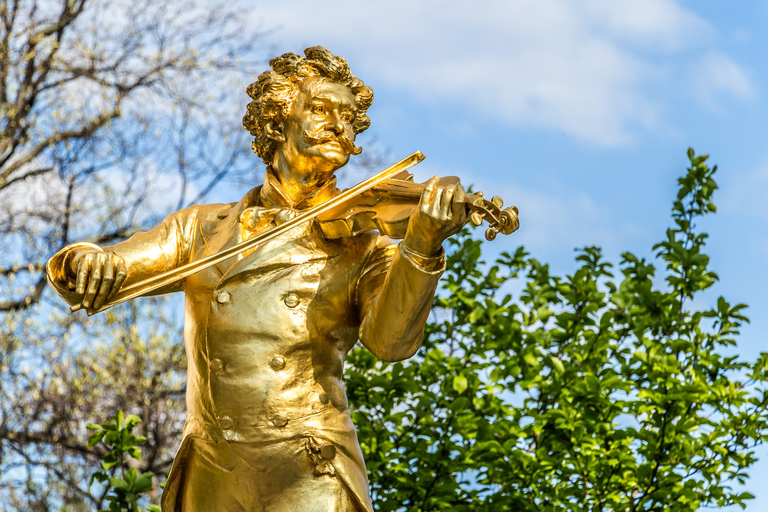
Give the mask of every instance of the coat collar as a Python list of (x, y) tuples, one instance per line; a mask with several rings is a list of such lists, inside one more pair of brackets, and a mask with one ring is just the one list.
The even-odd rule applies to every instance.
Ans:
[(288, 207), (301, 210), (316, 206), (328, 200), (339, 193), (336, 187), (336, 177), (334, 176), (323, 185), (314, 190), (313, 192), (297, 203), (291, 200), (286, 193), (284, 188), (271, 167), (267, 167), (264, 180), (264, 184), (261, 188), (258, 199), (258, 204), (252, 204), (247, 206), (260, 206), (269, 208), (280, 207)]

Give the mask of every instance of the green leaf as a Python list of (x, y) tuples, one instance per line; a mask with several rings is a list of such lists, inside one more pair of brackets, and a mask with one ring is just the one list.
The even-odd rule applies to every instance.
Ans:
[(528, 352), (523, 355), (523, 360), (530, 366), (534, 369), (538, 368), (540, 365), (538, 358), (532, 353)]
[(88, 447), (93, 447), (97, 445), (102, 439), (104, 436), (105, 432), (103, 430), (95, 432), (88, 437)]
[(134, 491), (138, 493), (148, 492), (148, 491), (152, 490), (152, 477), (155, 475), (151, 472), (144, 472), (137, 478), (133, 486)]
[(109, 461), (103, 460), (100, 465), (106, 473), (107, 472), (117, 465), (117, 461)]
[(458, 375), (454, 377), (452, 386), (455, 391), (460, 394), (464, 392), (468, 387), (468, 379), (461, 375)]
[(561, 359), (556, 356), (552, 355), (550, 355), (550, 359), (553, 365), (556, 370), (560, 375), (564, 374), (565, 370), (564, 366), (561, 360)]
[(109, 479), (109, 481), (111, 486), (117, 489), (124, 490), (128, 491), (127, 490), (129, 489), (129, 485), (127, 481), (125, 479), (117, 477), (113, 477)]

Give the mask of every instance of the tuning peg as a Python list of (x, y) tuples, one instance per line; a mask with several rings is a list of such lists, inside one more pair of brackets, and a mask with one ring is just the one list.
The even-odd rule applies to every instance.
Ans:
[(501, 211), (499, 218), (499, 222), (501, 227), (501, 231), (505, 234), (511, 234), (519, 228), (518, 209), (514, 206), (508, 208)]

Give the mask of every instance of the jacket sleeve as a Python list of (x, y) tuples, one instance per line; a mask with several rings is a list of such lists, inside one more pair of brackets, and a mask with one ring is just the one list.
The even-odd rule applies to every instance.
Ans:
[[(194, 206), (170, 215), (159, 225), (149, 231), (137, 233), (127, 240), (111, 246), (101, 247), (93, 244), (82, 242), (66, 246), (51, 257), (46, 266), (48, 281), (57, 293), (69, 304), (79, 303), (82, 297), (74, 292), (76, 277), (69, 268), (69, 260), (77, 250), (87, 248), (108, 252), (113, 252), (124, 258), (127, 270), (127, 276), (122, 286), (123, 288), (147, 278), (175, 268), (188, 262), (194, 245), (194, 240), (198, 226), (198, 206)], [(182, 281), (154, 291), (150, 294), (168, 293), (182, 290), (184, 285)]]
[(411, 251), (401, 243), (395, 244), (381, 236), (363, 266), (357, 284), (357, 303), (361, 321), (359, 337), (364, 346), (381, 359), (389, 361), (399, 361), (413, 356), (421, 345), (424, 329), (430, 310), (439, 279), (445, 269), (444, 251), (436, 257), (425, 258)]

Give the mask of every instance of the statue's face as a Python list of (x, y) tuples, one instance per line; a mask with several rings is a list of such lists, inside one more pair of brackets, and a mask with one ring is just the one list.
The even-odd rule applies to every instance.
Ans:
[(350, 156), (349, 148), (335, 140), (321, 142), (327, 137), (333, 139), (344, 137), (350, 141), (356, 140), (352, 124), (355, 118), (355, 105), (354, 96), (347, 86), (313, 77), (306, 79), (301, 83), (298, 96), (289, 115), (282, 125), (284, 138), (283, 153), (297, 170), (308, 165), (323, 168), (332, 167), (333, 172), (347, 163)]

